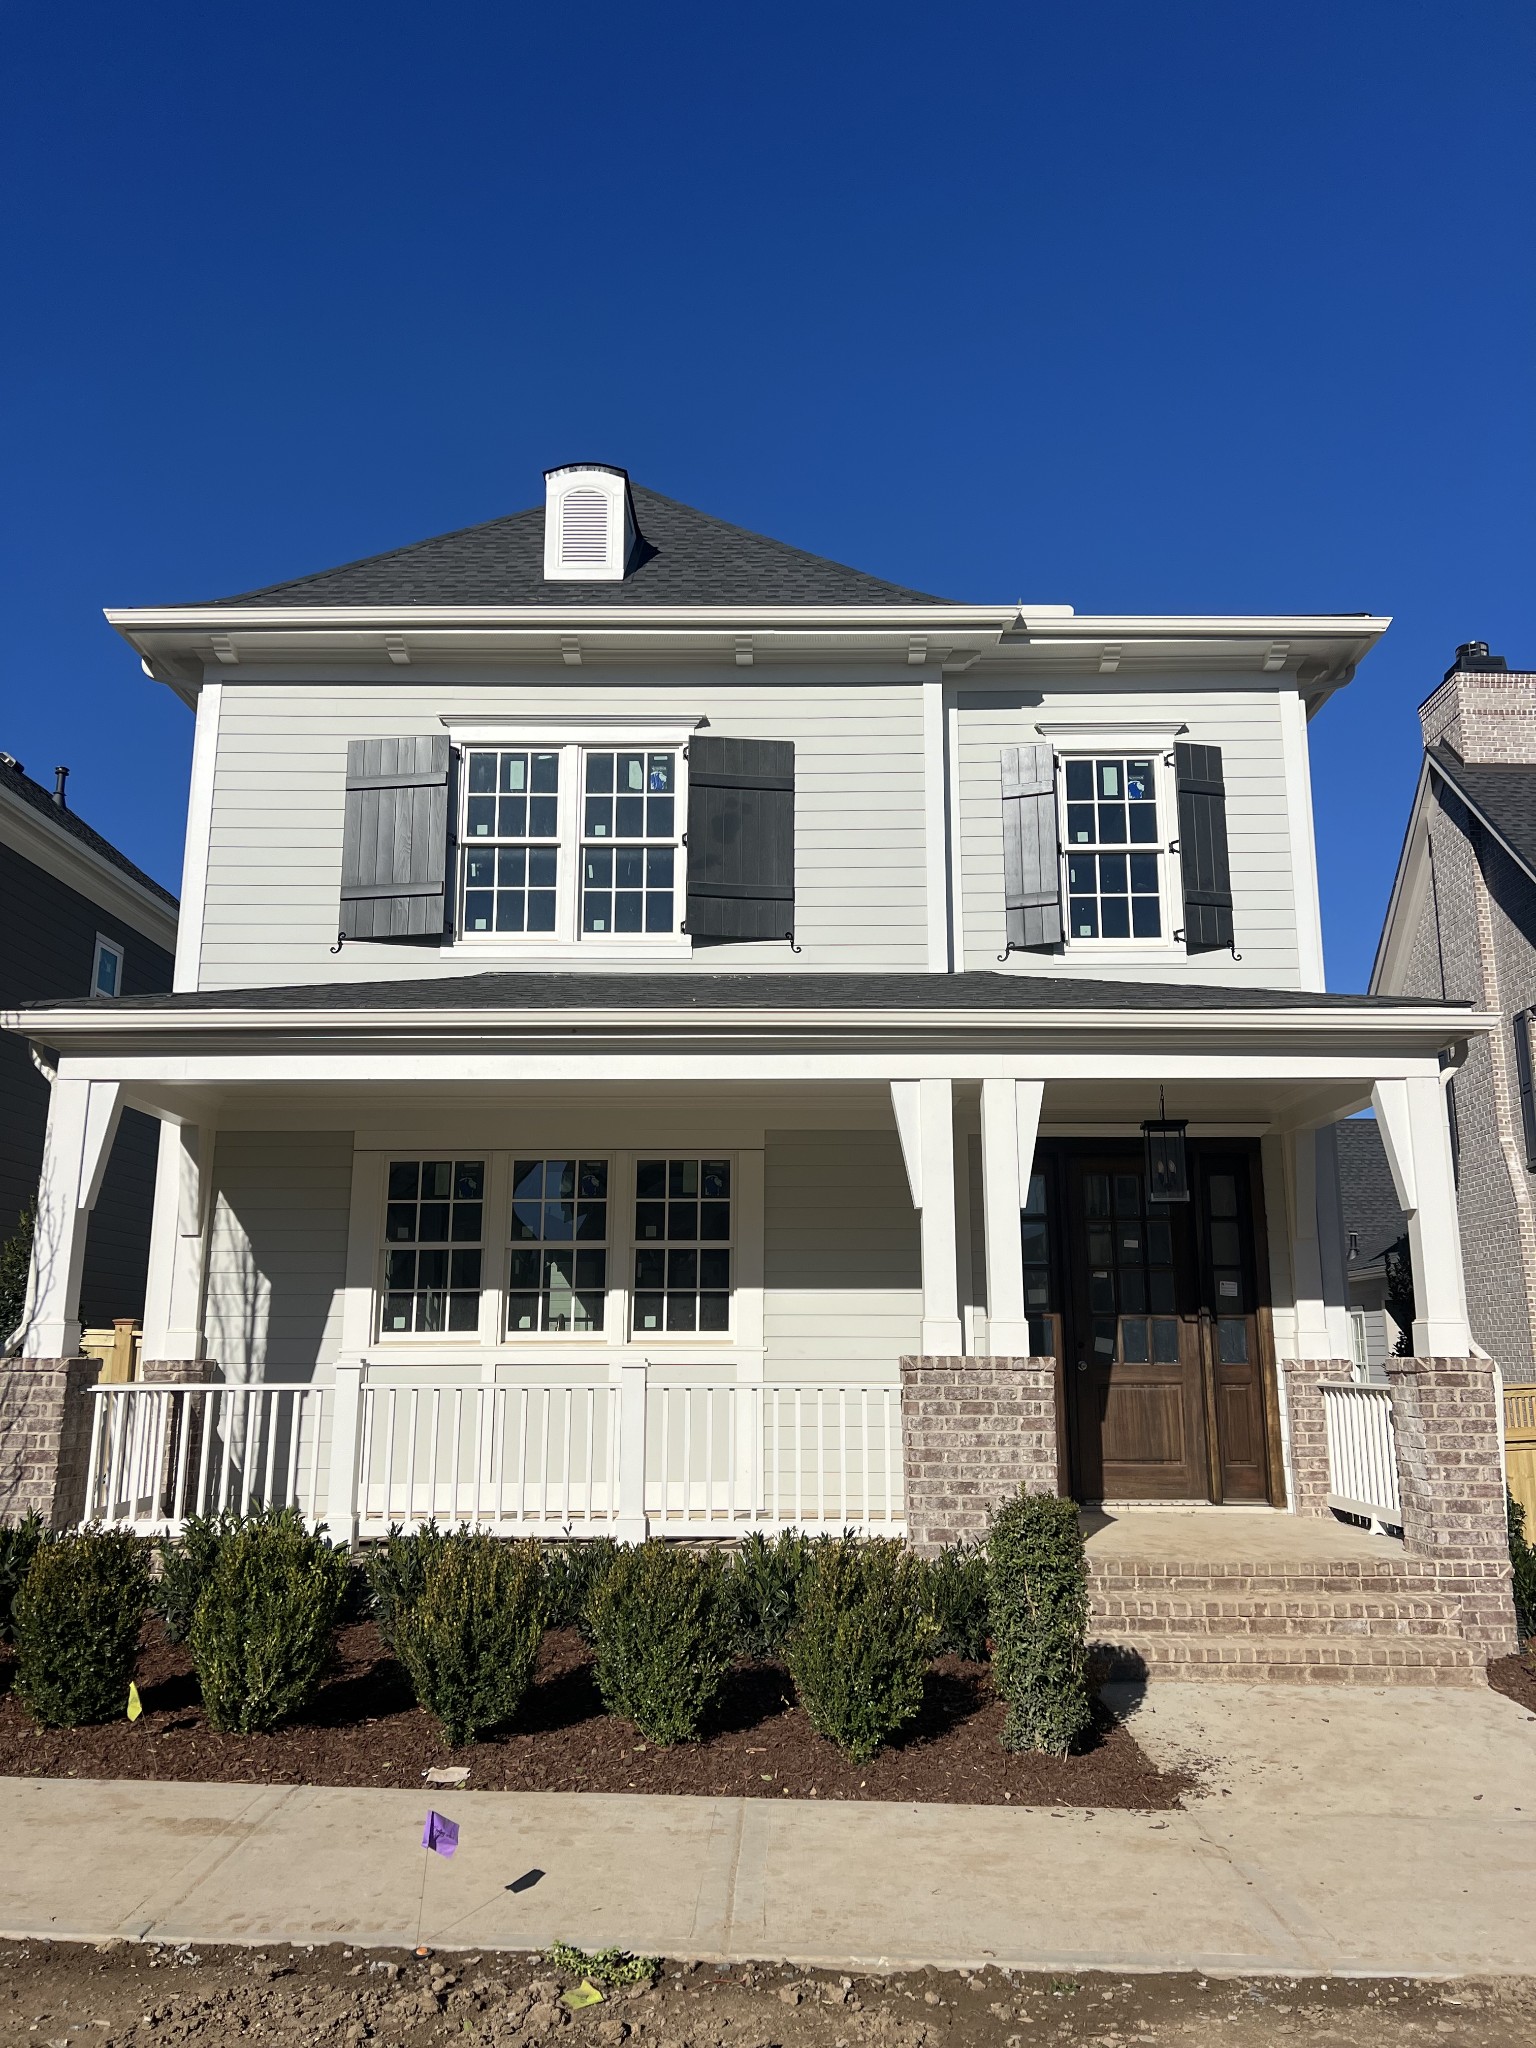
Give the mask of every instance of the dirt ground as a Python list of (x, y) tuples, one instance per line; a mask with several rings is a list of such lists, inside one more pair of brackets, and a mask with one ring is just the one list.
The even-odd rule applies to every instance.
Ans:
[(1536, 1714), (1536, 1640), (1525, 1645), (1523, 1653), (1491, 1661), (1487, 1668), (1488, 1683), (1496, 1690)]
[(654, 1985), (611, 1992), (602, 2003), (571, 2012), (561, 1998), (578, 1980), (536, 1959), (450, 1952), (429, 1958), (342, 1948), (242, 1950), (32, 1943), (0, 1944), (0, 2048), (26, 2042), (30, 2048), (144, 2048), (144, 2044), (270, 2043), (276, 2048), (376, 2042), (411, 2048), (454, 2042), (473, 2048), (544, 2048), (556, 2036), (578, 2048), (864, 2048), (1199, 2048), (1218, 2039), (1230, 2048), (1327, 2042), (1343, 2048), (1506, 2048), (1536, 2038), (1536, 1980), (1450, 1981), (1113, 1976), (1039, 1977), (991, 1971), (971, 1977), (931, 1970), (880, 1978), (770, 1966), (667, 1965)]
[(628, 1723), (605, 1715), (592, 1677), (589, 1650), (573, 1630), (547, 1635), (530, 1695), (507, 1733), (449, 1753), (371, 1622), (340, 1630), (337, 1666), (305, 1720), (265, 1736), (224, 1735), (209, 1729), (187, 1649), (167, 1644), (157, 1620), (147, 1624), (136, 1678), (145, 1711), (139, 1719), (68, 1731), (39, 1729), (9, 1691), (12, 1660), (0, 1656), (0, 1775), (414, 1787), (432, 1764), (465, 1765), (476, 1789), (610, 1792), (982, 1803), (1166, 1810), (1177, 1805), (1190, 1779), (1154, 1768), (1129, 1731), (1102, 1708), (1085, 1753), (1065, 1759), (1005, 1752), (999, 1742), (1003, 1713), (985, 1665), (941, 1658), (930, 1672), (924, 1711), (901, 1738), (864, 1765), (852, 1764), (813, 1730), (796, 1704), (787, 1674), (774, 1667), (744, 1667), (734, 1673), (703, 1742), (656, 1750)]

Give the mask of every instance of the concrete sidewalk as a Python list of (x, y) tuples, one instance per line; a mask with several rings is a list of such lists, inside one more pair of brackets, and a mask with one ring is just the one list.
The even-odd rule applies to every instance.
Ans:
[[(695, 1958), (777, 1958), (854, 1968), (934, 1963), (1048, 1969), (1357, 1972), (1396, 1974), (1536, 1973), (1536, 1726), (1521, 1708), (1492, 1693), (1157, 1684), (1134, 1718), (1135, 1734), (1158, 1762), (1196, 1762), (1205, 1784), (1181, 1814), (437, 1791), (431, 1801), (462, 1823), (462, 1845), (452, 1862), (426, 1857), (418, 1847), (426, 1792), (0, 1779), (0, 1934), (64, 1938), (409, 1945), (421, 1935), (435, 1947), (539, 1947), (558, 1939)], [(515, 1894), (508, 1885), (532, 1869), (543, 1875)]]

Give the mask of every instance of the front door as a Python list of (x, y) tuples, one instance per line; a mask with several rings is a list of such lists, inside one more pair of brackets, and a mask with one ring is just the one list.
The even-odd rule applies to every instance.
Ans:
[(1250, 1163), (1245, 1153), (1190, 1144), (1191, 1200), (1173, 1203), (1149, 1203), (1141, 1147), (1065, 1148), (1050, 1179), (1064, 1211), (1062, 1313), (1056, 1321), (1067, 1397), (1073, 1490), (1078, 1499), (1264, 1500), (1269, 1488), (1268, 1436), (1259, 1349), (1258, 1280)]

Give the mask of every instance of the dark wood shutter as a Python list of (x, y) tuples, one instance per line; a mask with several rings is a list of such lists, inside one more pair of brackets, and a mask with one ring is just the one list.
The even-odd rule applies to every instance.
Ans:
[(1179, 813), (1179, 847), (1182, 866), (1185, 946), (1190, 953), (1229, 949), (1234, 945), (1233, 907), (1230, 878), (1222, 755), (1219, 747), (1180, 742), (1174, 747)]
[(794, 793), (795, 760), (793, 743), (695, 734), (688, 743), (687, 932), (698, 941), (778, 940), (793, 936), (795, 903)]
[(448, 926), (450, 740), (446, 735), (353, 741), (348, 744), (342, 878), (339, 929), (349, 939), (396, 940), (440, 937)]
[(1028, 744), (1001, 749), (1001, 793), (1007, 950), (1048, 948), (1061, 944), (1063, 936), (1060, 863), (1054, 750), (1046, 744)]

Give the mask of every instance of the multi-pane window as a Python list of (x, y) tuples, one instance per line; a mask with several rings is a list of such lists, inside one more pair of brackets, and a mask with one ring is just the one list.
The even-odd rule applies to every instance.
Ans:
[(477, 1330), (482, 1270), (484, 1162), (479, 1160), (406, 1160), (389, 1164), (385, 1231), (383, 1332), (390, 1334)]
[(1065, 764), (1069, 940), (1156, 939), (1163, 935), (1156, 789), (1153, 760), (1147, 758), (1069, 759)]
[(1142, 1174), (1090, 1172), (1083, 1177), (1087, 1227), (1089, 1300), (1095, 1359), (1105, 1365), (1118, 1359), (1128, 1363), (1175, 1362), (1179, 1357), (1179, 1325), (1176, 1312), (1174, 1257), (1171, 1220), (1149, 1214)]
[(1222, 1363), (1245, 1362), (1248, 1356), (1242, 1237), (1237, 1176), (1232, 1173), (1211, 1172), (1207, 1185), (1207, 1229), (1219, 1355)]
[(513, 750), (469, 750), (465, 766), (464, 928), (465, 932), (550, 933), (555, 930), (559, 851), (559, 751)]
[(674, 751), (588, 750), (583, 762), (581, 931), (583, 935), (672, 933), (675, 923), (675, 878), (677, 835), (676, 796), (677, 757)]
[(604, 1159), (518, 1159), (514, 1160), (507, 1332), (596, 1331), (603, 1329), (607, 1268), (608, 1214), (608, 1162)]
[(1041, 1357), (1053, 1355), (1056, 1347), (1050, 1318), (1054, 1309), (1050, 1233), (1045, 1175), (1032, 1172), (1029, 1179), (1028, 1192), (1021, 1218), (1025, 1307), (1028, 1319), (1031, 1353)]
[(640, 1158), (636, 1170), (633, 1332), (724, 1331), (729, 1328), (732, 1222), (731, 1166), (728, 1160), (691, 1158)]

